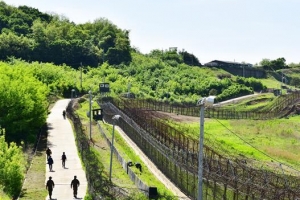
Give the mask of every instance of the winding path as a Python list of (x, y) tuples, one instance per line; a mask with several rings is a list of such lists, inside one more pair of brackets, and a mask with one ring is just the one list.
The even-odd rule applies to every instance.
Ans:
[[(76, 174), (78, 180), (80, 181), (80, 185), (78, 191), (77, 199), (84, 199), (87, 189), (87, 182), (85, 173), (82, 167), (81, 162), (79, 157), (71, 124), (68, 119), (63, 119), (62, 111), (65, 110), (70, 100), (68, 99), (64, 99), (56, 102), (49, 115), (47, 120), (48, 128), (48, 134), (47, 143), (48, 147), (52, 150), (52, 157), (54, 161), (53, 168), (53, 172), (49, 171), (48, 165), (46, 165), (46, 173), (45, 184), (48, 179), (50, 175), (55, 184), (53, 192), (52, 199), (61, 200), (75, 199), (73, 196), (73, 191), (70, 186), (70, 184)], [(61, 156), (64, 151), (67, 157), (66, 168), (63, 168), (61, 164)], [(49, 196), (45, 199), (48, 200)]]

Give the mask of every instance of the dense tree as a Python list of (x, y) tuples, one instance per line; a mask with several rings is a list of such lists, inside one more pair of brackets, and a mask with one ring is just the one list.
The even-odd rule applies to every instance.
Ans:
[[(92, 23), (88, 23), (76, 25), (75, 23), (71, 22), (64, 16), (52, 15), (45, 14), (40, 12), (36, 9), (25, 6), (21, 6), (17, 8), (7, 5), (2, 2), (0, 3), (4, 6), (0, 8), (0, 29), (2, 34), (7, 34), (2, 36), (6, 44), (6, 46), (12, 44), (13, 50), (6, 49), (2, 46), (0, 59), (4, 60), (11, 56), (29, 61), (52, 62), (56, 64), (67, 64), (77, 69), (80, 64), (96, 67), (106, 61), (111, 64), (116, 65), (123, 63), (131, 63), (131, 49), (129, 37), (129, 31), (120, 29), (112, 23), (106, 19), (101, 18), (96, 20)], [(17, 39), (14, 43), (10, 40), (13, 36)], [(16, 43), (21, 42), (20, 45)]]
[(20, 67), (12, 67), (4, 63), (0, 63), (0, 122), (1, 126), (5, 128), (8, 141), (19, 141), (23, 140), (25, 141), (30, 140), (30, 137), (34, 137), (36, 132), (45, 122), (47, 114), (47, 98), (48, 90), (46, 86), (32, 76), (31, 72)]
[(175, 66), (178, 64), (180, 64), (184, 63), (190, 66), (201, 66), (201, 64), (198, 59), (197, 57), (192, 54), (191, 54), (186, 51), (177, 52), (177, 49), (175, 48), (171, 48), (168, 50), (164, 50), (166, 51), (155, 49), (153, 50), (147, 55), (153, 58), (157, 58), (163, 60), (161, 61), (167, 62), (172, 65)]
[(7, 59), (9, 57), (16, 57), (21, 58), (29, 61), (31, 53), (34, 46), (34, 40), (28, 38), (24, 36), (18, 36), (11, 32), (7, 34), (3, 32), (0, 36), (0, 59), (3, 60)]
[(273, 70), (275, 71), (280, 69), (284, 69), (288, 67), (285, 62), (286, 62), (285, 58), (279, 58), (275, 60), (263, 59), (260, 63), (260, 65), (266, 70)]
[(201, 64), (198, 59), (195, 55), (191, 54), (186, 51), (182, 50), (184, 51), (179, 52), (179, 54), (181, 54), (183, 58), (183, 62), (188, 65), (193, 66), (201, 66)]

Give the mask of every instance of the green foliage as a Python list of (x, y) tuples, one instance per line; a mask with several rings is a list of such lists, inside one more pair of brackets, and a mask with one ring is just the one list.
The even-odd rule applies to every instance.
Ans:
[(183, 62), (188, 65), (193, 66), (201, 66), (201, 64), (198, 59), (195, 55), (191, 54), (186, 51), (185, 52), (184, 50), (178, 53), (181, 54), (183, 59)]
[(21, 191), (23, 179), (24, 177), (23, 173), (25, 169), (25, 160), (22, 153), (22, 148), (17, 146), (15, 143), (11, 142), (9, 146), (5, 141), (5, 138), (3, 134), (1, 137), (0, 135), (0, 187), (3, 187), (3, 191), (7, 194), (12, 197), (16, 197), (19, 193)]
[(299, 87), (300, 85), (300, 77), (292, 77), (291, 82), (290, 80), (290, 85), (297, 87)]
[(137, 98), (146, 98), (172, 102), (180, 102), (195, 103), (199, 98), (201, 96), (215, 95), (220, 96), (219, 100), (223, 100), (242, 95), (253, 93), (254, 88), (259, 91), (265, 88), (258, 80), (252, 78), (246, 79), (240, 79), (229, 76), (225, 76), (221, 79), (219, 79), (219, 74), (229, 74), (221, 69), (212, 69), (204, 67), (189, 66), (183, 63), (179, 64), (176, 60), (176, 65), (171, 64), (155, 57), (163, 52), (157, 50), (152, 52), (151, 56), (145, 56), (139, 53), (132, 53), (132, 62), (128, 65), (116, 65), (112, 66), (106, 63), (95, 69), (91, 67), (84, 78), (85, 84), (92, 85), (96, 82), (98, 86), (97, 80), (104, 80), (110, 83), (111, 92), (110, 96), (117, 96), (125, 92), (128, 92), (128, 86), (130, 83), (130, 92), (134, 93)]
[(30, 52), (31, 52), (33, 48), (34, 44), (34, 40), (28, 38), (23, 36), (18, 36), (15, 34), (11, 32), (7, 33), (2, 33), (0, 36), (0, 60), (4, 60), (8, 58), (6, 57), (19, 57), (24, 59), (28, 59), (30, 58), (30, 54), (27, 53)]
[(77, 25), (65, 18), (60, 16), (41, 13), (36, 9), (25, 6), (21, 6), (17, 8), (7, 5), (1, 1), (0, 16), (0, 25), (1, 29), (0, 40), (0, 60), (4, 60), (11, 56), (29, 61), (52, 62), (56, 64), (67, 64), (76, 69), (81, 65), (96, 67), (106, 61), (114, 66), (123, 63), (129, 63), (131, 60), (131, 49), (129, 37), (129, 31), (120, 29), (106, 19), (98, 19), (91, 23), (81, 24)]
[(261, 91), (267, 88), (258, 80), (252, 77), (250, 78), (237, 77), (237, 78), (236, 82), (240, 84), (244, 85), (248, 87), (250, 87), (255, 91)]
[(285, 62), (286, 62), (285, 58), (279, 58), (275, 60), (263, 59), (260, 63), (260, 65), (266, 70), (276, 70), (274, 71), (281, 69), (287, 68), (288, 67)]
[(42, 126), (45, 123), (47, 115), (47, 96), (49, 91), (45, 85), (32, 76), (29, 70), (27, 70), (17, 65), (13, 66), (4, 63), (0, 63), (0, 123), (5, 129), (7, 134), (6, 136), (9, 141), (17, 141), (26, 140), (32, 136), (30, 135), (35, 135), (36, 130)]
[(218, 95), (217, 98), (218, 101), (222, 101), (241, 96), (248, 95), (253, 93), (253, 90), (249, 87), (248, 87), (241, 85), (235, 84), (230, 86), (221, 93), (223, 94)]
[(287, 65), (290, 67), (288, 68), (300, 68), (300, 63), (291, 63)]

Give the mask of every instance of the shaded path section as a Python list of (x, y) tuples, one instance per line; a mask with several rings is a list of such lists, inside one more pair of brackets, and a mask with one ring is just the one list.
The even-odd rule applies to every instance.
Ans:
[[(52, 199), (63, 200), (73, 199), (73, 191), (70, 186), (71, 182), (76, 174), (78, 180), (80, 181), (80, 185), (78, 189), (78, 199), (83, 199), (86, 193), (87, 189), (87, 182), (85, 172), (82, 167), (80, 159), (78, 154), (72, 127), (68, 119), (64, 119), (62, 113), (66, 108), (70, 100), (68, 99), (64, 99), (56, 102), (49, 115), (47, 121), (48, 128), (48, 132), (47, 145), (51, 149), (52, 153), (52, 157), (54, 161), (53, 168), (52, 172), (49, 171), (48, 165), (46, 165), (46, 175), (45, 184), (48, 179), (50, 175), (55, 184), (53, 192)], [(61, 157), (64, 151), (67, 157), (65, 168), (62, 167)], [(48, 195), (46, 199), (50, 199)], [(46, 159), (46, 153), (45, 155), (45, 161)]]

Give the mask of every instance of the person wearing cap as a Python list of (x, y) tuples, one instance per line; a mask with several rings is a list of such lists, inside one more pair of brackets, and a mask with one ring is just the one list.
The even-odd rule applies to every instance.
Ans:
[(76, 199), (77, 197), (77, 191), (80, 184), (79, 179), (78, 181), (77, 176), (74, 176), (74, 178), (71, 182), (71, 188), (73, 188), (73, 194)]
[(55, 185), (53, 179), (52, 181), (52, 177), (50, 175), (49, 179), (46, 184), (46, 189), (47, 189), (49, 194), (50, 200), (52, 199), (52, 192)]

